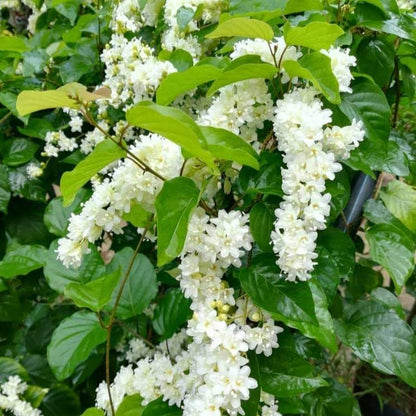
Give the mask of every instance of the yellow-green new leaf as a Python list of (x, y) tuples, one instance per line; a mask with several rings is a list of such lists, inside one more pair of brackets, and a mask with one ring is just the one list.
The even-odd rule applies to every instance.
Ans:
[(292, 27), (288, 24), (285, 25), (283, 29), (285, 41), (287, 45), (291, 45), (302, 46), (316, 50), (327, 49), (332, 45), (338, 37), (345, 32), (337, 25), (324, 22), (313, 22), (301, 27)]
[(272, 27), (264, 21), (242, 17), (235, 17), (219, 24), (217, 28), (206, 37), (209, 38), (232, 37), (236, 36), (248, 38), (258, 38), (263, 39), (266, 41), (272, 41), (274, 34)]
[(63, 198), (63, 202), (64, 206), (70, 205), (79, 189), (93, 176), (109, 164), (117, 160), (126, 156), (126, 152), (110, 140), (104, 140), (97, 145), (94, 150), (71, 171), (63, 173), (61, 180), (61, 190)]
[(19, 53), (27, 51), (28, 49), (23, 38), (21, 38), (14, 36), (0, 36), (0, 51), (15, 52), (19, 52)]

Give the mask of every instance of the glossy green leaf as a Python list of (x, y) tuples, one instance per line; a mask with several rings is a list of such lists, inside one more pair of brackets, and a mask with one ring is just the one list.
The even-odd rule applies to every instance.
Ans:
[(278, 397), (291, 397), (302, 393), (306, 393), (329, 384), (321, 377), (314, 377), (314, 367), (295, 352), (288, 348), (279, 348), (274, 350), (272, 355), (269, 358), (259, 354), (258, 358), (260, 371), (260, 376), (262, 384), (262, 390)]
[(230, 14), (240, 16), (254, 17), (261, 20), (268, 21), (280, 16), (283, 14), (283, 10), (286, 5), (288, 0), (230, 0)]
[(76, 269), (70, 267), (66, 268), (61, 261), (57, 259), (57, 255), (56, 251), (58, 247), (58, 243), (56, 239), (51, 245), (48, 252), (45, 257), (44, 275), (50, 287), (56, 291), (62, 293), (68, 284), (74, 282), (85, 283), (98, 278), (106, 274), (105, 267), (102, 259), (96, 248), (92, 248), (90, 253), (84, 256), (80, 267)]
[(183, 177), (177, 177), (164, 183), (162, 189), (156, 199), (155, 205), (157, 216), (158, 250), (158, 266), (164, 265), (178, 256), (181, 252), (184, 246), (189, 221), (193, 211), (198, 203), (199, 197), (199, 190), (195, 184), (191, 179)]
[(25, 401), (29, 402), (34, 408), (38, 408), (48, 391), (48, 389), (39, 387), (40, 386), (29, 385), (23, 395)]
[(266, 41), (272, 41), (274, 34), (272, 27), (263, 21), (255, 19), (251, 19), (243, 17), (237, 17), (225, 21), (219, 24), (217, 28), (206, 37), (210, 38), (231, 37), (236, 36), (250, 38), (258, 38), (263, 39)]
[(117, 409), (115, 416), (142, 416), (145, 408), (141, 405), (142, 399), (138, 394), (133, 395), (125, 397)]
[(382, 10), (382, 11), (387, 13), (390, 12), (394, 13), (398, 13), (399, 11), (397, 4), (395, 0), (359, 0), (359, 2), (362, 2), (374, 5), (375, 6)]
[(266, 204), (262, 202), (258, 202), (250, 211), (250, 230), (256, 243), (263, 252), (272, 252), (272, 249), (270, 235), (274, 228), (274, 222), (276, 218), (272, 209)]
[(387, 187), (380, 192), (380, 196), (389, 211), (413, 232), (416, 233), (416, 191), (412, 186), (400, 181), (396, 180), (388, 183)]
[[(130, 273), (122, 293), (118, 307), (116, 316), (121, 319), (126, 319), (137, 316), (147, 308), (152, 300), (156, 297), (158, 288), (156, 273), (153, 266), (145, 255), (139, 253), (135, 256)], [(120, 251), (116, 253), (113, 259), (107, 268), (110, 273), (121, 269), (123, 278), (127, 272), (128, 267), (135, 251), (127, 246)], [(113, 293), (112, 299), (109, 305), (109, 311), (113, 307), (118, 291), (118, 287)]]
[(0, 263), (0, 276), (7, 279), (21, 275), (26, 275), (32, 271), (42, 268), (45, 263), (45, 258), (47, 251), (43, 246), (37, 245), (22, 245), (14, 247), (9, 251), (6, 254)]
[(10, 188), (8, 172), (6, 166), (2, 165), (0, 165), (0, 212), (7, 213), (7, 209), (11, 195), (10, 192)]
[(210, 152), (206, 149), (206, 144), (200, 129), (191, 117), (179, 109), (161, 106), (148, 101), (142, 101), (127, 111), (126, 116), (127, 120), (130, 124), (150, 131), (162, 135), (180, 146), (188, 153), (198, 158), (209, 166), (213, 171), (217, 172), (213, 157)]
[(16, 361), (11, 358), (7, 357), (0, 357), (0, 383), (3, 384), (11, 376), (19, 376), (22, 380), (27, 381), (29, 380), (29, 376), (25, 368), (20, 364)]
[(385, 268), (394, 282), (397, 293), (400, 293), (401, 289), (413, 271), (415, 266), (414, 257), (414, 253), (415, 247), (413, 242), (403, 233), (395, 227), (388, 224), (378, 224), (367, 230), (365, 235), (369, 245), (371, 258)]
[(81, 408), (79, 398), (77, 394), (71, 388), (66, 385), (59, 384), (51, 387), (42, 402), (40, 409), (44, 416), (72, 416), (80, 414)]
[(345, 310), (344, 319), (336, 321), (336, 332), (341, 341), (352, 349), (359, 358), (370, 363), (376, 369), (388, 374), (395, 374), (412, 387), (416, 387), (416, 336), (413, 330), (394, 312), (386, 306), (374, 301), (360, 301), (353, 305), (349, 305)]
[(278, 69), (274, 66), (261, 60), (260, 56), (254, 55), (247, 55), (236, 59), (231, 62), (216, 79), (206, 94), (209, 96), (224, 86), (245, 80), (259, 78), (271, 79), (278, 73)]
[(28, 162), (33, 158), (35, 154), (39, 147), (39, 145), (30, 141), (30, 140), (22, 138), (17, 138), (7, 142), (3, 151), (3, 164), (10, 166), (18, 166)]
[(259, 363), (257, 355), (254, 351), (247, 351), (247, 357), (249, 360), (250, 373), (250, 377), (257, 381), (257, 388), (250, 390), (250, 396), (248, 400), (242, 401), (241, 406), (245, 413), (245, 416), (257, 416), (261, 397), (262, 385)]
[[(352, 83), (353, 94), (342, 94), (342, 101), (340, 105), (341, 110), (351, 120), (355, 119), (363, 122), (366, 133), (369, 143), (381, 140), (387, 140), (390, 132), (390, 115), (391, 117), (390, 107), (382, 90), (375, 84), (369, 80), (364, 78), (360, 78)], [(369, 152), (372, 151), (370, 146)]]
[(324, 22), (312, 22), (302, 27), (299, 26), (293, 27), (288, 24), (284, 26), (284, 37), (287, 45), (292, 45), (303, 46), (314, 50), (329, 49), (331, 45), (333, 45), (336, 39), (344, 33), (342, 29), (337, 25)]
[(258, 170), (259, 166), (258, 157), (252, 146), (250, 145), (239, 136), (227, 130), (214, 127), (200, 126), (202, 132), (206, 140), (209, 150), (215, 158), (222, 160), (228, 160), (239, 163), (239, 164), (248, 166)]
[(84, 307), (96, 312), (101, 311), (106, 304), (111, 300), (114, 291), (121, 277), (121, 270), (114, 271), (115, 272), (98, 279), (92, 281), (84, 284), (78, 282), (70, 283), (65, 287), (64, 294), (73, 301), (79, 307)]
[(74, 199), (76, 194), (83, 185), (90, 180), (92, 176), (93, 176), (109, 164), (121, 158), (126, 156), (126, 152), (110, 140), (105, 140), (97, 144), (94, 150), (71, 171), (63, 173), (61, 180), (61, 190), (65, 206), (69, 205)]
[(199, 66), (194, 66), (182, 72), (177, 72), (170, 74), (161, 82), (157, 91), (156, 92), (156, 103), (162, 105), (168, 105), (175, 99), (182, 94), (204, 83), (214, 80), (221, 74), (221, 70), (214, 66), (210, 65), (201, 65)]
[(402, 319), (406, 320), (406, 315), (400, 302), (399, 298), (391, 291), (384, 287), (376, 287), (371, 291), (370, 295), (370, 299), (378, 302), (386, 306), (391, 309)]
[(51, 341), (48, 347), (47, 354), (49, 364), (58, 380), (62, 380), (70, 376), (74, 371), (78, 364), (86, 360), (94, 348), (105, 341), (107, 336), (107, 331), (101, 327), (97, 317), (93, 312), (80, 311), (63, 320), (53, 333)]
[(190, 308), (190, 300), (184, 297), (183, 293), (179, 288), (175, 288), (168, 291), (157, 305), (155, 309), (152, 324), (156, 332), (164, 339), (168, 339), (192, 316), (192, 312)]
[(175, 406), (169, 406), (167, 402), (163, 401), (162, 397), (153, 401), (148, 404), (143, 411), (142, 416), (182, 416), (182, 411)]
[(339, 104), (341, 100), (339, 93), (339, 85), (337, 80), (331, 69), (331, 61), (329, 57), (319, 52), (313, 52), (302, 57), (299, 61), (287, 60), (283, 62), (283, 66), (291, 78), (296, 77), (300, 77), (310, 81), (317, 90), (323, 93), (323, 94), (331, 103)]

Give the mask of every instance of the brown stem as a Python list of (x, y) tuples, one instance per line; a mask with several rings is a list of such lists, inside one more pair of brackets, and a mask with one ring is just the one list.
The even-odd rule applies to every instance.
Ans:
[(112, 310), (107, 327), (106, 354), (105, 362), (106, 370), (106, 381), (107, 389), (109, 397), (111, 412), (112, 416), (115, 416), (115, 411), (114, 404), (112, 398), (110, 384), (110, 355), (111, 335), (112, 329), (115, 319), (116, 312), (121, 299), (121, 297), (134, 263), (134, 261), (138, 253), (147, 231), (147, 229), (145, 229), (138, 243), (134, 253), (130, 260), (126, 273), (122, 281), (117, 294), (113, 309)]
[(0, 125), (4, 123), (12, 114), (12, 113), (10, 110), (7, 114), (0, 119)]

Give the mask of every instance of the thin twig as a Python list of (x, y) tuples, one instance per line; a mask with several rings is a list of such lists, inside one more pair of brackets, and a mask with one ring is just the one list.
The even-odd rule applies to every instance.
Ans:
[(10, 110), (7, 114), (0, 119), (0, 125), (4, 123), (12, 114), (12, 113)]

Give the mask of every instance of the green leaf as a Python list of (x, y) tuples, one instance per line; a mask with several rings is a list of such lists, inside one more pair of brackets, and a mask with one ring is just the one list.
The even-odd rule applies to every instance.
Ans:
[(236, 17), (225, 21), (219, 24), (217, 28), (205, 37), (209, 38), (232, 37), (236, 36), (250, 38), (258, 38), (263, 39), (266, 41), (272, 41), (274, 34), (272, 27), (263, 21), (255, 19), (251, 19), (243, 17)]
[[(365, 78), (359, 78), (352, 83), (353, 94), (342, 94), (342, 101), (340, 105), (340, 109), (352, 121), (354, 118), (363, 122), (367, 138), (362, 145), (368, 142), (370, 146), (374, 142), (383, 141), (388, 139), (390, 131), (390, 115), (391, 117), (390, 107), (382, 90), (375, 84), (371, 81)], [(368, 151), (372, 151), (371, 146)]]
[(384, 12), (389, 13), (387, 12), (395, 13), (399, 13), (399, 10), (397, 4), (395, 0), (359, 0), (359, 2), (363, 2), (371, 4), (377, 7), (383, 11)]
[(10, 358), (6, 357), (0, 357), (0, 383), (2, 384), (7, 381), (10, 376), (15, 376), (15, 375), (19, 376), (22, 380), (27, 381), (29, 380), (29, 376), (25, 368), (20, 364), (16, 361)]
[(321, 387), (329, 385), (323, 378), (314, 376), (314, 367), (299, 355), (287, 347), (273, 350), (273, 354), (269, 357), (262, 355), (258, 356), (260, 372), (260, 376), (262, 384), (262, 390), (278, 397), (291, 397), (303, 393), (307, 393)]
[(62, 293), (67, 285), (72, 282), (86, 283), (90, 281), (98, 278), (106, 274), (105, 267), (102, 259), (96, 248), (92, 247), (90, 253), (86, 254), (83, 258), (81, 265), (78, 269), (67, 268), (58, 260), (56, 251), (58, 247), (58, 242), (56, 239), (50, 246), (49, 250), (45, 257), (44, 275), (50, 287), (56, 291)]
[(28, 49), (24, 38), (22, 38), (14, 36), (6, 36), (2, 35), (1, 37), (0, 35), (0, 51), (20, 52), (19, 53), (27, 51)]
[(295, 0), (289, 0), (286, 5), (284, 9), (284, 15), (302, 12), (312, 10), (321, 10), (323, 9), (323, 5), (321, 0), (301, 0), (303, 1)]
[(379, 224), (368, 229), (365, 234), (370, 248), (370, 254), (372, 259), (384, 267), (389, 274), (395, 284), (396, 292), (399, 293), (412, 273), (415, 266), (414, 257), (414, 251), (415, 247), (413, 242), (403, 233), (395, 227), (387, 224)]
[(75, 21), (78, 16), (78, 11), (82, 0), (52, 0), (52, 4), (51, 5), (56, 11), (70, 20), (72, 26), (73, 24), (74, 26)]
[(18, 245), (7, 252), (2, 261), (0, 261), (0, 276), (7, 279), (21, 275), (26, 275), (32, 271), (42, 268), (45, 263), (45, 259), (47, 251), (43, 246), (37, 245)]
[(38, 111), (47, 109), (67, 107), (77, 109), (80, 105), (74, 99), (70, 98), (66, 92), (59, 90), (39, 91), (23, 91), (18, 95), (16, 103), (16, 108), (19, 114), (22, 116)]
[(274, 228), (274, 222), (276, 218), (272, 209), (268, 205), (263, 202), (259, 202), (251, 209), (250, 214), (250, 230), (256, 243), (263, 252), (269, 252), (269, 253), (273, 251), (272, 247), (270, 243), (270, 235)]
[(301, 77), (311, 82), (318, 91), (322, 92), (325, 97), (332, 103), (339, 104), (341, 100), (339, 93), (339, 85), (331, 67), (331, 61), (329, 57), (319, 52), (313, 52), (302, 57), (299, 61), (287, 60), (283, 62), (283, 66), (291, 78), (296, 77)]
[(10, 188), (8, 172), (7, 168), (3, 165), (0, 165), (0, 212), (7, 213), (7, 209), (11, 195), (10, 192)]
[(292, 45), (303, 46), (314, 50), (329, 49), (331, 45), (333, 45), (336, 39), (344, 33), (342, 29), (337, 25), (319, 21), (317, 22), (312, 22), (303, 27), (292, 27), (288, 24), (285, 25), (283, 29), (285, 41), (287, 45)]
[(160, 84), (156, 92), (156, 102), (160, 105), (168, 105), (175, 99), (182, 94), (204, 83), (214, 80), (221, 74), (221, 70), (214, 66), (210, 65), (202, 65), (198, 66), (194, 66), (182, 72), (176, 72), (168, 75)]
[[(361, 416), (360, 408), (358, 403), (353, 394), (343, 385), (337, 382), (336, 380), (328, 378), (329, 386), (320, 388), (310, 394), (303, 396), (303, 401), (309, 409), (315, 409), (319, 412), (319, 416)], [(279, 404), (279, 411), (280, 409), (280, 402)]]
[(74, 199), (76, 194), (83, 185), (93, 176), (109, 164), (121, 158), (126, 156), (126, 152), (110, 140), (105, 140), (97, 144), (94, 150), (71, 171), (63, 173), (61, 180), (61, 190), (65, 206), (69, 205)]
[(129, 396), (125, 397), (117, 409), (115, 416), (142, 416), (145, 408), (141, 406), (142, 398), (137, 394)]
[(249, 166), (257, 170), (259, 169), (258, 155), (251, 146), (239, 136), (227, 130), (213, 127), (199, 126), (206, 140), (209, 150), (216, 159), (224, 160), (228, 160), (239, 163), (239, 164)]
[(77, 54), (73, 55), (67, 60), (58, 66), (60, 75), (62, 82), (67, 83), (79, 80), (82, 76), (91, 72), (93, 65), (91, 61), (84, 56)]
[(145, 408), (141, 416), (181, 416), (182, 414), (181, 410), (175, 406), (169, 406), (167, 402), (164, 402), (162, 397), (161, 397), (149, 403)]
[(412, 387), (416, 387), (416, 336), (412, 329), (393, 311), (380, 303), (372, 301), (360, 301), (355, 304), (344, 307), (346, 314), (342, 320), (336, 321), (336, 332), (341, 341), (352, 349), (359, 358), (369, 363), (378, 370), (388, 374), (395, 374)]
[(207, 92), (207, 96), (211, 96), (216, 91), (224, 86), (248, 79), (261, 78), (272, 79), (277, 74), (278, 70), (275, 66), (262, 61), (260, 57), (256, 55), (246, 55), (233, 60), (223, 71), (217, 78)]
[[(137, 316), (145, 310), (156, 296), (158, 289), (156, 273), (153, 266), (149, 260), (145, 255), (139, 253), (135, 256), (129, 276), (121, 296), (116, 316), (121, 319), (126, 319)], [(133, 249), (127, 247), (116, 253), (113, 259), (107, 268), (109, 273), (113, 272), (121, 268), (123, 277), (124, 277), (134, 253)], [(118, 292), (118, 287), (113, 293), (112, 299), (108, 308), (110, 311), (113, 306)]]
[(180, 31), (183, 31), (187, 26), (189, 22), (191, 22), (194, 17), (195, 13), (195, 11), (191, 8), (184, 7), (180, 7), (177, 12), (176, 14), (176, 18), (178, 25)]
[(163, 297), (156, 307), (154, 313), (152, 324), (156, 332), (164, 338), (162, 339), (169, 339), (192, 315), (190, 308), (190, 300), (185, 298), (182, 292), (178, 287), (174, 289), (170, 289)]
[(365, 73), (370, 75), (380, 88), (382, 88), (388, 84), (394, 68), (395, 51), (391, 43), (381, 38), (368, 37), (363, 39), (358, 46), (356, 55), (357, 57), (357, 70), (361, 73)]
[(258, 18), (258, 19), (268, 21), (280, 16), (283, 14), (283, 10), (288, 0), (230, 0), (230, 14), (235, 15), (241, 15)]
[(42, 402), (40, 408), (41, 411), (44, 416), (72, 416), (80, 414), (81, 410), (80, 402), (77, 394), (69, 387), (67, 385), (59, 384), (51, 387)]
[(370, 295), (370, 299), (378, 302), (386, 306), (391, 309), (402, 319), (406, 320), (406, 315), (398, 297), (394, 295), (391, 291), (384, 287), (376, 287), (371, 291)]
[(62, 380), (70, 376), (74, 371), (78, 364), (86, 360), (94, 348), (105, 341), (107, 336), (107, 331), (101, 327), (96, 314), (92, 312), (80, 311), (63, 320), (53, 333), (51, 341), (48, 347), (47, 354), (48, 361), (50, 366), (58, 380)]
[(195, 184), (191, 179), (183, 177), (178, 177), (164, 183), (160, 192), (156, 198), (155, 204), (157, 216), (158, 252), (158, 266), (162, 266), (177, 257), (181, 252), (184, 246), (189, 221), (193, 211), (198, 203), (199, 197), (199, 190)]
[(103, 308), (111, 299), (114, 291), (121, 277), (121, 268), (113, 273), (92, 281), (85, 284), (76, 282), (68, 284), (65, 288), (64, 293), (66, 296), (73, 300), (78, 307), (84, 307), (96, 312), (100, 312)]
[(90, 194), (86, 189), (80, 189), (72, 203), (66, 207), (63, 206), (63, 197), (57, 197), (51, 200), (45, 210), (44, 217), (44, 222), (49, 232), (55, 235), (62, 237), (66, 235), (69, 219), (72, 213), (77, 214), (80, 212), (81, 208), (80, 203), (86, 201)]
[(206, 144), (200, 129), (191, 117), (179, 109), (161, 106), (148, 101), (142, 101), (127, 111), (126, 117), (129, 124), (142, 128), (165, 137), (182, 147), (188, 153), (198, 158), (209, 166), (214, 172), (218, 171), (211, 153), (206, 148)]
[(28, 162), (33, 158), (35, 154), (39, 147), (36, 143), (34, 143), (27, 139), (21, 138), (16, 138), (7, 142), (3, 150), (3, 164), (10, 166), (18, 166)]
[(389, 182), (386, 188), (381, 190), (380, 196), (389, 211), (404, 224), (410, 230), (414, 233), (416, 233), (416, 190), (411, 186), (401, 181), (395, 180), (396, 181)]
[(2, 292), (0, 295), (0, 322), (21, 322), (23, 313), (22, 309), (22, 305), (17, 295), (6, 292)]
[(123, 217), (124, 220), (129, 222), (136, 227), (144, 228), (149, 226), (152, 220), (152, 213), (146, 210), (140, 205), (135, 203), (131, 203), (130, 210), (129, 212), (124, 214)]
[(34, 408), (38, 408), (48, 391), (48, 389), (32, 385), (29, 385), (23, 395), (25, 401), (29, 402)]
[(90, 408), (83, 412), (81, 416), (105, 416), (105, 414), (103, 410), (95, 408)]

